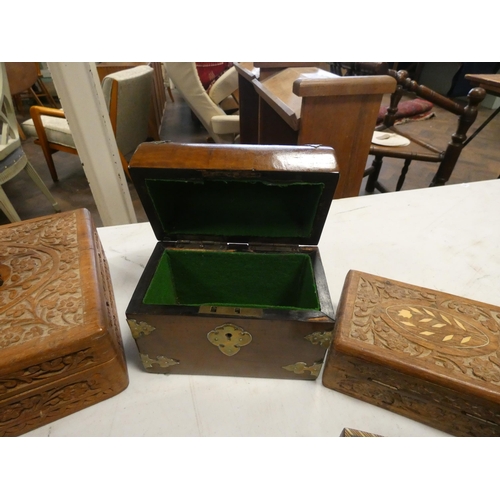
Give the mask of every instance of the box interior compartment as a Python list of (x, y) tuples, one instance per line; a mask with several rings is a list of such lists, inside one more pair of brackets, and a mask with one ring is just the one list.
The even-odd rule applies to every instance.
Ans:
[(173, 250), (168, 249), (163, 252), (152, 280), (143, 300), (143, 304), (162, 305), (180, 305), (199, 306), (203, 305), (268, 308), (320, 310), (311, 257), (306, 253), (265, 253), (221, 251)]
[(147, 191), (162, 228), (168, 239), (169, 235), (203, 238), (221, 237), (231, 242), (231, 237), (257, 238), (287, 238), (296, 237), (307, 238), (311, 236), (321, 196), (325, 187), (324, 183), (286, 182), (268, 182), (261, 180), (211, 179), (197, 178), (183, 179), (147, 178), (145, 182)]

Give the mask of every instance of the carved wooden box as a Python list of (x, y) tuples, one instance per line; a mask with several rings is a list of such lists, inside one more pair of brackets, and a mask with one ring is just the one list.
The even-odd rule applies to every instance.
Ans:
[(74, 211), (7, 225), (0, 227), (0, 436), (13, 436), (22, 434), (108, 398), (122, 391), (129, 383), (110, 278), (105, 257), (88, 210), (81, 209)]
[(130, 173), (159, 242), (155, 248), (130, 302), (126, 314), (145, 369), (149, 372), (307, 379), (317, 379), (331, 337), (333, 310), (317, 245), (331, 203), (338, 176), (332, 148), (210, 145), (142, 144), (130, 162)]
[(337, 313), (337, 318), (332, 345), (325, 364), (323, 382), (325, 386), (400, 414), (454, 435), (463, 436), (500, 436), (500, 359), (499, 355), (500, 307), (490, 305), (356, 271), (349, 271)]

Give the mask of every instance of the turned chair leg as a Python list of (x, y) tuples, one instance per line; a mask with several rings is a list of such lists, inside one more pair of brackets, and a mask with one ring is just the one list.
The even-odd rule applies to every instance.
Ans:
[(373, 193), (378, 183), (378, 179), (381, 169), (383, 161), (383, 156), (375, 156), (371, 167), (371, 171), (368, 177), (365, 189), (365, 191), (369, 193)]
[(397, 183), (396, 190), (396, 191), (400, 191), (404, 183), (407, 172), (408, 172), (409, 166), (412, 160), (410, 159), (406, 159), (404, 163), (404, 165)]

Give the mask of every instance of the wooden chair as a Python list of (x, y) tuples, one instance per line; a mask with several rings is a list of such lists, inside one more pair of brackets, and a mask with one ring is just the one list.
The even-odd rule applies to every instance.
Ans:
[(39, 64), (35, 62), (9, 62), (5, 64), (12, 97), (16, 104), (18, 110), (22, 111), (22, 100), (24, 97), (29, 98), (33, 98), (40, 107), (44, 105), (39, 97), (45, 98), (50, 106), (56, 108), (57, 104), (43, 82)]
[[(484, 89), (474, 88), (468, 93), (468, 101), (465, 105), (443, 96), (409, 78), (406, 71), (395, 72), (389, 69), (387, 73), (397, 79), (397, 89), (391, 96), (390, 104), (388, 108), (382, 125), (379, 129), (392, 133), (396, 133), (410, 140), (410, 144), (406, 146), (391, 147), (372, 144), (369, 153), (375, 157), (371, 166), (364, 172), (368, 177), (366, 187), (366, 192), (371, 193), (376, 189), (382, 192), (388, 191), (378, 180), (384, 157), (397, 158), (404, 160), (403, 167), (396, 186), (396, 192), (402, 188), (410, 165), (413, 160), (436, 163), (438, 167), (430, 186), (438, 186), (443, 185), (449, 180), (463, 148), (467, 132), (476, 119), (479, 105), (486, 95)], [(404, 131), (402, 127), (395, 126), (395, 117), (402, 96), (408, 92), (432, 103), (449, 112), (458, 116), (457, 128), (447, 145), (443, 147), (437, 147), (415, 138)]]
[[(106, 76), (102, 82), (103, 92), (110, 116), (111, 123), (116, 139), (123, 168), (128, 177), (128, 163), (125, 157), (133, 153), (139, 144), (146, 141), (148, 137), (148, 125), (153, 79), (153, 69), (145, 64), (133, 68), (117, 72)], [(22, 127), (27, 136), (36, 138), (34, 142), (41, 146), (49, 169), (54, 182), (59, 181), (52, 156), (57, 150), (73, 154), (78, 154), (69, 125), (62, 110), (37, 106), (31, 106), (30, 111), (31, 119), (24, 122)]]
[(5, 64), (0, 62), (0, 208), (11, 222), (17, 222), (21, 220), (15, 209), (9, 200), (5, 192), (1, 186), (10, 180), (24, 169), (53, 206), (56, 212), (60, 211), (57, 202), (47, 188), (38, 174), (28, 160), (22, 148), (11, 94), (8, 83)]

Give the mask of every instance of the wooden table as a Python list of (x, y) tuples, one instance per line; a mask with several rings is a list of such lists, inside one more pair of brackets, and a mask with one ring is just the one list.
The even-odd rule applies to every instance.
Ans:
[[(358, 196), (365, 168), (382, 96), (395, 90), (396, 81), (388, 76), (341, 77), (316, 67), (277, 67), (275, 63), (269, 63), (272, 67), (261, 68), (257, 73), (250, 64), (236, 64), (240, 80), (240, 126), (242, 133), (241, 143), (274, 144), (290, 145), (299, 144), (319, 144), (333, 147), (339, 164), (340, 178), (334, 198)], [(267, 77), (261, 78), (265, 68)]]
[(466, 74), (465, 78), (473, 83), (478, 85), (483, 88), (489, 93), (496, 96), (500, 97), (500, 74)]
[[(306, 381), (186, 375), (157, 375), (145, 372), (125, 317), (125, 310), (157, 240), (149, 223), (97, 228), (109, 265), (130, 376), (130, 386), (117, 396), (30, 432), (30, 436), (337, 436), (347, 427), (385, 436), (444, 436), (442, 432), (404, 417), (326, 388), (320, 380)], [(336, 200), (332, 203), (319, 246), (333, 304), (336, 310), (347, 271), (354, 269), (492, 304), (500, 304), (500, 232), (491, 229), (500, 226), (500, 181), (487, 181)]]

